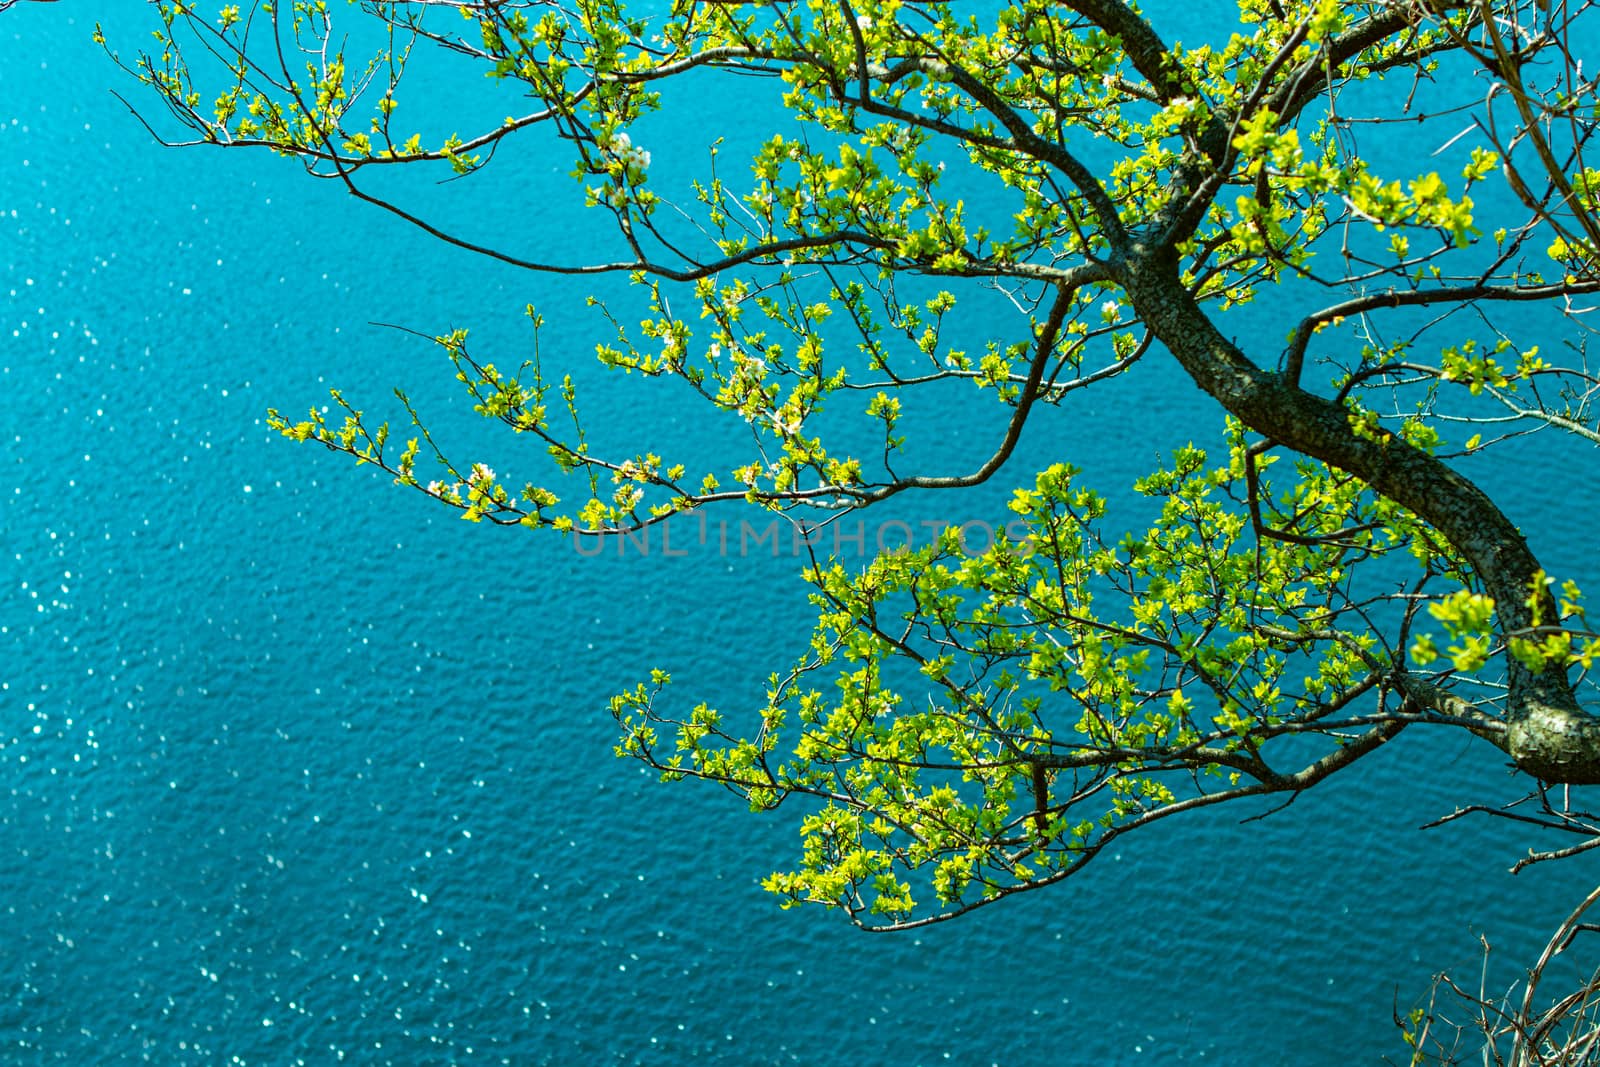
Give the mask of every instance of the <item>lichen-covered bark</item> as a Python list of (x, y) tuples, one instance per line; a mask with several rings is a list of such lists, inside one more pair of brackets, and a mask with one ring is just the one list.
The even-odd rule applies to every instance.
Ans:
[(1563, 670), (1553, 669), (1535, 677), (1514, 663), (1508, 711), (1508, 749), (1520, 768), (1548, 782), (1579, 784), (1600, 784), (1600, 720), (1579, 705)]
[[(1194, 381), (1253, 431), (1354, 475), (1432, 524), (1467, 559), (1494, 600), (1502, 633), (1529, 625), (1528, 593), (1539, 565), (1520, 532), (1479, 487), (1443, 462), (1393, 436), (1378, 441), (1355, 433), (1345, 407), (1303, 390), (1280, 374), (1258, 366), (1215, 328), (1181, 280), (1177, 260), (1168, 248), (1136, 247), (1125, 257), (1122, 278), (1134, 307)], [(1580, 707), (1564, 668), (1552, 667), (1536, 675), (1508, 655), (1507, 750), (1520, 768), (1546, 781), (1579, 784), (1600, 783), (1600, 720)], [(1553, 603), (1543, 615), (1554, 617)]]

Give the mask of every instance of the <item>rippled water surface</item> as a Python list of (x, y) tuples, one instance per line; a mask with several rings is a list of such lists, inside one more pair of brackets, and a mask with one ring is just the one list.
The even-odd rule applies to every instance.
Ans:
[[(1504, 874), (1528, 842), (1504, 825), (1414, 829), (1452, 807), (1513, 789), (1486, 745), (1406, 743), (1263, 822), (1242, 826), (1226, 813), (1171, 821), (1065, 886), (914, 935), (867, 936), (818, 911), (780, 911), (756, 884), (795, 849), (792, 814), (755, 818), (717, 790), (663, 787), (614, 756), (606, 697), (659, 664), (693, 693), (735, 709), (804, 638), (806, 609), (792, 558), (583, 558), (559, 541), (466, 525), (364, 472), (268, 435), (264, 410), (319, 404), (331, 384), (378, 406), (403, 382), (449, 426), (464, 421), (436, 352), (386, 322), (430, 333), (470, 324), (483, 345), (524, 352), (523, 303), (536, 300), (551, 318), (545, 354), (585, 368), (602, 327), (582, 309), (584, 286), (507, 271), (455, 254), (268, 156), (160, 149), (109, 90), (134, 93), (90, 42), (89, 7), (68, 1), (0, 14), (0, 1051), (4, 1063), (707, 1063), (750, 1064), (1371, 1063), (1400, 1049), (1389, 1017), (1444, 966), (1475, 967), (1481, 930), (1514, 962), (1594, 883), (1592, 863)], [(1112, 489), (1189, 434), (1214, 433), (1215, 413), (1153, 375), (1029, 441), (1032, 459), (1070, 458)], [(542, 207), (569, 164), (531, 152), (446, 210), (477, 210), (501, 233), (570, 250), (592, 239), (580, 220)], [(1500, 478), (1514, 512), (1553, 565), (1588, 569), (1595, 489), (1508, 474)], [(668, 388), (601, 391), (604, 424), (690, 442), (697, 427)], [(711, 96), (656, 129), (657, 142), (704, 143), (719, 114)], [(127, 50), (148, 41), (143, 5), (122, 4), (106, 31)], [(954, 424), (943, 448), (988, 439)]]

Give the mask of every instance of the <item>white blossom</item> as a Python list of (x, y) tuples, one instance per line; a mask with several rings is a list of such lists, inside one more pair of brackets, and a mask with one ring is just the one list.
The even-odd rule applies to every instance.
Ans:
[(785, 419), (775, 410), (769, 417), (775, 429), (784, 436), (791, 436), (798, 433), (801, 428), (801, 420), (797, 417)]
[(614, 155), (625, 167), (633, 167), (643, 170), (648, 168), (652, 161), (651, 153), (633, 143), (629, 134), (624, 131), (618, 131), (600, 141), (600, 146)]

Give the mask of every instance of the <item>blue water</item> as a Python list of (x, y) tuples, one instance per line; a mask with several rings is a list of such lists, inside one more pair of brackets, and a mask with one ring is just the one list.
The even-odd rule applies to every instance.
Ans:
[[(1475, 973), (1483, 931), (1509, 985), (1531, 949), (1596, 878), (1588, 859), (1505, 874), (1532, 840), (1506, 824), (1415, 830), (1456, 805), (1512, 795), (1517, 787), (1487, 745), (1408, 739), (1268, 820), (1243, 826), (1223, 811), (1148, 830), (1068, 884), (917, 934), (870, 937), (817, 910), (780, 911), (756, 883), (796, 849), (791, 813), (756, 818), (718, 790), (663, 786), (613, 755), (606, 697), (660, 665), (693, 695), (734, 710), (799, 649), (808, 617), (793, 558), (584, 558), (554, 539), (463, 524), (376, 476), (268, 433), (263, 412), (321, 403), (330, 384), (376, 409), (402, 383), (472, 450), (479, 444), (434, 350), (375, 321), (432, 332), (469, 324), (483, 345), (516, 354), (530, 343), (520, 307), (534, 299), (551, 319), (543, 350), (583, 370), (602, 327), (581, 308), (584, 286), (500, 269), (451, 252), (265, 155), (161, 150), (108, 90), (129, 90), (90, 42), (91, 15), (73, 3), (20, 6), (0, 17), (0, 590), (0, 1063), (712, 1063), (749, 1064), (1372, 1063), (1401, 1049), (1389, 1018), (1446, 966)], [(1216, 427), (1216, 414), (1157, 370), (1034, 438), (1031, 458), (1071, 458), (1109, 490), (1150, 466), (1158, 450)], [(530, 152), (469, 190), (495, 232), (581, 249), (584, 220), (543, 208), (567, 162)], [(1582, 578), (1596, 489), (1579, 483), (1554, 502), (1540, 483), (1508, 472), (1497, 484), (1547, 560)], [(669, 387), (594, 383), (604, 433), (694, 448), (699, 430)], [(958, 465), (991, 438), (981, 414), (928, 453)], [(140, 42), (148, 17), (134, 4), (104, 17), (113, 40)], [(500, 469), (530, 463), (501, 439), (484, 456)], [(1128, 449), (1127, 410), (1149, 414)]]

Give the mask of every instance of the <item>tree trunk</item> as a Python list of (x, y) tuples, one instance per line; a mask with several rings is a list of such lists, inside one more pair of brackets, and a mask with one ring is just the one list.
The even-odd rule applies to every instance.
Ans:
[[(1478, 486), (1439, 460), (1395, 437), (1375, 441), (1354, 433), (1345, 407), (1303, 390), (1280, 374), (1259, 368), (1217, 330), (1181, 281), (1176, 256), (1168, 249), (1140, 249), (1128, 257), (1122, 279), (1134, 308), (1197, 384), (1253, 431), (1359, 478), (1430, 523), (1465, 557), (1494, 601), (1502, 634), (1528, 626), (1532, 617), (1527, 601), (1539, 565), (1519, 531)], [(1547, 782), (1600, 784), (1600, 720), (1580, 707), (1564, 667), (1550, 667), (1536, 675), (1507, 653), (1509, 688), (1506, 710), (1508, 751), (1519, 768)], [(1544, 618), (1555, 618), (1553, 601), (1543, 608)]]

